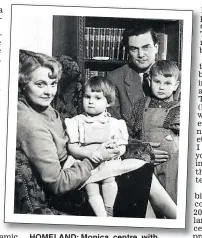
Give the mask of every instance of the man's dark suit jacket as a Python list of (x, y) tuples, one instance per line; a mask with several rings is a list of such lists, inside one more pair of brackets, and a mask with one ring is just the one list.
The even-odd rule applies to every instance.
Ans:
[(116, 90), (116, 98), (115, 105), (108, 110), (111, 114), (111, 115), (119, 119), (127, 119), (126, 117), (130, 111), (132, 111), (133, 106), (137, 100), (138, 100), (144, 96), (144, 94), (141, 82), (141, 78), (138, 73), (127, 64), (115, 70), (108, 73), (107, 78), (110, 79), (115, 86)]

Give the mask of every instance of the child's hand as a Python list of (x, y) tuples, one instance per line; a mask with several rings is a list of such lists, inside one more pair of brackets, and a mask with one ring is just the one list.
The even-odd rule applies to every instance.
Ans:
[(90, 159), (92, 162), (97, 164), (98, 163), (102, 162), (103, 160), (102, 156), (99, 151), (96, 150), (92, 155), (92, 157)]
[(106, 148), (109, 149), (113, 149), (118, 148), (118, 144), (114, 141), (112, 142), (107, 143)]
[(115, 160), (120, 158), (121, 153), (120, 152), (120, 148), (118, 147), (116, 148), (109, 148), (107, 149), (109, 153), (110, 154), (115, 152), (112, 152), (116, 150), (116, 155), (113, 155), (115, 156), (110, 159), (106, 159), (109, 160)]
[(115, 159), (119, 156), (120, 152), (120, 149), (117, 147), (115, 147), (117, 146), (112, 144), (109, 146), (113, 148), (108, 148), (108, 143), (102, 143), (97, 149), (96, 151), (99, 153), (99, 157), (102, 157), (103, 160), (108, 160)]
[(111, 139), (107, 141), (106, 144), (106, 148), (109, 149), (114, 149), (119, 147), (118, 143), (116, 142), (118, 142), (118, 138), (115, 137), (117, 136), (114, 136), (110, 138)]

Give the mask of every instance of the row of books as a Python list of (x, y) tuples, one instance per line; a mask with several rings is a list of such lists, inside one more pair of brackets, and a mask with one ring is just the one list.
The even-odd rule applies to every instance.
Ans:
[[(85, 27), (85, 37), (84, 41), (85, 51), (85, 59), (96, 59), (104, 57), (107, 59), (114, 60), (127, 60), (128, 56), (124, 46), (122, 44), (122, 37), (123, 31), (126, 29), (122, 28), (103, 28), (89, 27)], [(159, 45), (158, 52), (156, 59), (166, 59), (167, 51), (167, 45), (168, 35), (164, 33), (157, 33), (159, 41)]]
[(85, 70), (85, 81), (86, 81), (92, 77), (95, 76), (100, 76), (105, 77), (106, 76), (108, 71), (103, 71), (93, 70), (89, 68), (88, 68), (86, 69)]
[(125, 48), (121, 43), (122, 39), (122, 35), (124, 30), (123, 28), (103, 28), (89, 27), (85, 27), (85, 59), (92, 59), (95, 57), (107, 57), (108, 59), (117, 60), (123, 60), (127, 59)]

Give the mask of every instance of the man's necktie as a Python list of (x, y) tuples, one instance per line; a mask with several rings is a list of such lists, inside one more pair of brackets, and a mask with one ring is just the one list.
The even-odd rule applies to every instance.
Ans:
[(148, 73), (144, 73), (143, 76), (143, 78), (142, 85), (145, 96), (150, 96), (150, 93), (151, 89), (150, 91), (149, 80), (149, 74)]

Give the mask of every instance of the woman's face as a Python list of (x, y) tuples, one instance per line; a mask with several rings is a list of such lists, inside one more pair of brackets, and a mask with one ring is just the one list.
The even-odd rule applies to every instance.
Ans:
[(50, 69), (45, 67), (41, 67), (33, 71), (30, 75), (30, 80), (25, 87), (25, 95), (28, 100), (35, 106), (45, 107), (49, 106), (53, 99), (56, 93), (57, 89), (58, 79), (52, 79), (47, 75), (52, 74), (52, 73)]

